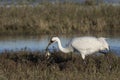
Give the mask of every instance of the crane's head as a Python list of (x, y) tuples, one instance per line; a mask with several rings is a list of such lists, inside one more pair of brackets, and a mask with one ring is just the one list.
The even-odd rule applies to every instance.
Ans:
[(50, 39), (50, 43), (53, 43), (58, 41), (60, 39), (57, 37), (53, 37)]
[(106, 38), (102, 37), (98, 38), (98, 39), (101, 43), (102, 45), (101, 50), (105, 50), (109, 51), (110, 47), (109, 49), (109, 44), (107, 43)]
[(51, 45), (53, 43), (58, 41), (60, 39), (57, 37), (52, 37), (50, 40), (50, 41), (46, 49), (47, 50), (50, 44)]

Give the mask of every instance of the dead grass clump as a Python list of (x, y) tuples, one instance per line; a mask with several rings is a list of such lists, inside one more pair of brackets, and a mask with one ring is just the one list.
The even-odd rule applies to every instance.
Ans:
[(107, 54), (106, 56), (102, 55), (91, 55), (86, 57), (85, 62), (82, 60), (81, 55), (77, 54), (66, 54), (59, 52), (52, 53), (52, 56), (48, 59), (46, 59), (45, 55), (39, 52), (33, 52), (21, 51), (17, 52), (5, 52), (1, 54), (0, 55), (0, 72), (2, 76), (1, 78), (5, 77), (3, 78), (11, 80), (16, 80), (20, 79), (25, 80), (27, 79), (32, 80), (34, 79), (39, 80), (39, 79), (48, 80), (58, 79), (59, 80), (64, 79), (62, 80), (71, 79), (89, 79), (91, 80), (96, 79), (100, 80), (101, 79), (107, 80), (108, 78), (106, 77), (110, 77), (110, 79), (119, 79), (120, 69), (120, 58), (112, 53)]
[(34, 7), (26, 6), (28, 5), (21, 7), (16, 7), (15, 5), (11, 6), (8, 9), (6, 6), (2, 7), (0, 7), (1, 16), (0, 17), (0, 30), (1, 30), (0, 34), (10, 34), (8, 35), (21, 34), (27, 35), (34, 34), (56, 34), (54, 33), (59, 34), (65, 33), (63, 34), (74, 33), (88, 33), (86, 34), (93, 33), (103, 33), (108, 34), (113, 33), (120, 32), (120, 14), (119, 16), (120, 10), (120, 6), (116, 6), (104, 4), (98, 5), (88, 5), (90, 6), (78, 4), (72, 3), (57, 3), (53, 4), (49, 3), (42, 3)]

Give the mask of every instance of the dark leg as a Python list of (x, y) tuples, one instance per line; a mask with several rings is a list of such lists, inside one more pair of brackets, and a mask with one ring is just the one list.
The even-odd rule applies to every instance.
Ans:
[(99, 51), (100, 53), (104, 54), (109, 65), (109, 63), (108, 52)]
[(73, 53), (70, 53), (71, 60), (73, 60)]
[(83, 60), (84, 65), (86, 65), (87, 64), (85, 60)]

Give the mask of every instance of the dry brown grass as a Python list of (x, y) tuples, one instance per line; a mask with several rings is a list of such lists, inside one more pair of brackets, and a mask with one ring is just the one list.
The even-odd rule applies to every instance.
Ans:
[(0, 79), (3, 80), (62, 80), (81, 80), (79, 79), (86, 80), (119, 80), (120, 78), (120, 58), (112, 53), (109, 53), (107, 56), (101, 55), (98, 56), (94, 55), (87, 56), (85, 60), (86, 61), (86, 65), (83, 61), (80, 55), (76, 54), (74, 54), (73, 53), (72, 58), (70, 54), (65, 54), (58, 52), (53, 53), (51, 57), (48, 59), (46, 59), (44, 54), (42, 54), (39, 52), (34, 52), (21, 51), (17, 52), (5, 52), (1, 54), (0, 55)]
[(9, 8), (5, 7), (0, 7), (0, 34), (27, 34), (56, 34), (54, 33), (58, 34), (79, 33), (87, 34), (94, 33), (92, 34), (99, 33), (104, 33), (111, 34), (120, 32), (120, 6), (105, 5), (103, 4), (97, 6), (95, 5), (84, 5), (72, 3), (58, 3), (54, 4), (48, 3), (42, 3), (34, 7), (26, 6), (28, 5), (21, 7), (17, 7), (13, 5), (10, 7)]

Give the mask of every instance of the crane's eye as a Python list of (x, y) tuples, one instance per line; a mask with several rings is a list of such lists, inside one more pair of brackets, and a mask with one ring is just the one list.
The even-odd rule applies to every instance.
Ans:
[(53, 43), (55, 41), (51, 40), (50, 43)]

